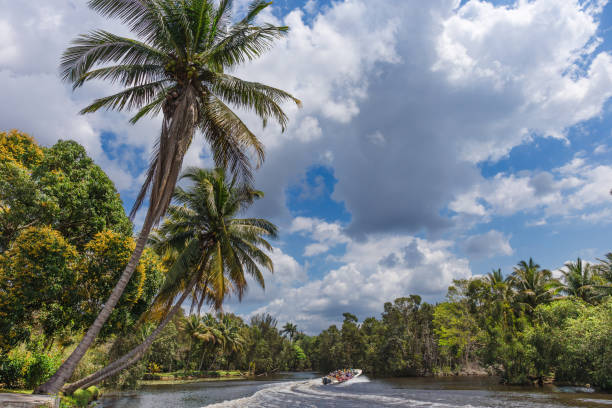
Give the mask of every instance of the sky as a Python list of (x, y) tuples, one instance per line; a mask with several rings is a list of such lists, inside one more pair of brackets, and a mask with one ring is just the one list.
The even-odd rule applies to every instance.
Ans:
[[(311, 334), (342, 321), (342, 312), (351, 311), (361, 319), (380, 315), (384, 302), (416, 293), (429, 302), (442, 301), (452, 280), (485, 274), (498, 267), (507, 275), (520, 260), (531, 257), (543, 267), (554, 270), (579, 257), (593, 262), (612, 250), (610, 232), (612, 217), (612, 6), (607, 1), (548, 0), (520, 1), (399, 0), (278, 0), (262, 14), (261, 20), (290, 26), (290, 34), (262, 58), (238, 69), (233, 75), (285, 89), (303, 101), (303, 109), (285, 105), (291, 123), (283, 134), (275, 124), (264, 129), (251, 113), (239, 113), (266, 145), (266, 161), (256, 175), (256, 186), (267, 194), (248, 213), (275, 221), (281, 232), (273, 247), (274, 274), (266, 273), (266, 291), (252, 285), (242, 302), (230, 298), (224, 309), (246, 316), (266, 312)], [(131, 35), (118, 21), (104, 19), (77, 0), (55, 0), (51, 2), (0, 0), (0, 85), (2, 92), (0, 131), (16, 128), (29, 133), (45, 146), (64, 138), (78, 141), (113, 180), (128, 211), (143, 180), (143, 173), (160, 126), (159, 117), (131, 126), (127, 114), (104, 112), (83, 116), (77, 114), (92, 99), (112, 93), (115, 86), (95, 81), (75, 91), (59, 79), (58, 68), (61, 53), (77, 35), (95, 28)], [(210, 166), (209, 151), (202, 137), (196, 136), (185, 160), (185, 165)], [(236, 17), (245, 9), (246, 1), (235, 0)]]

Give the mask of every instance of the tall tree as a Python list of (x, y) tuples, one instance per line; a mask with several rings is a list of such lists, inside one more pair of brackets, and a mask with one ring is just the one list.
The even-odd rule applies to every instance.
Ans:
[(63, 237), (79, 251), (99, 232), (109, 230), (128, 236), (132, 236), (132, 226), (113, 183), (103, 171), (88, 157), (84, 147), (73, 141), (60, 141), (48, 148), (40, 148), (32, 137), (17, 131), (0, 132), (0, 252), (6, 250), (22, 230), (30, 226), (50, 226), (61, 233)]
[(295, 335), (296, 337), (297, 331), (297, 326), (291, 322), (287, 322), (283, 327), (280, 333), (289, 337), (290, 341), (293, 342)]
[(565, 294), (579, 298), (589, 303), (594, 303), (604, 294), (596, 289), (597, 284), (594, 266), (577, 258), (576, 262), (569, 262), (565, 264), (565, 270), (561, 270), (563, 277), (563, 284), (561, 285), (561, 289)]
[(264, 159), (263, 145), (227, 104), (253, 112), (260, 117), (265, 125), (269, 119), (276, 120), (284, 130), (288, 118), (279, 105), (286, 101), (301, 102), (284, 91), (255, 82), (248, 82), (225, 73), (242, 63), (257, 58), (272, 46), (273, 41), (287, 33), (289, 27), (267, 24), (255, 25), (254, 20), (270, 3), (263, 0), (253, 0), (244, 19), (236, 20), (230, 16), (233, 0), (90, 0), (89, 6), (104, 16), (121, 20), (139, 39), (126, 38), (103, 30), (96, 30), (78, 37), (63, 55), (61, 63), (63, 78), (76, 88), (91, 80), (107, 80), (125, 87), (121, 92), (96, 100), (80, 112), (89, 113), (104, 108), (120, 111), (136, 110), (132, 123), (147, 115), (163, 114), (161, 132), (143, 185), (131, 213), (132, 217), (148, 195), (149, 207), (132, 257), (97, 318), (74, 351), (55, 374), (35, 392), (48, 394), (57, 392), (72, 374), (78, 363), (93, 342), (118, 301), (137, 264), (151, 229), (163, 215), (169, 205), (185, 154), (196, 130), (200, 131), (211, 147), (213, 158), (217, 166), (228, 168), (248, 183), (252, 180), (250, 158), (254, 153), (258, 166)]
[[(80, 387), (93, 385), (124, 369), (139, 360), (190, 295), (198, 282), (204, 281), (202, 287), (206, 294), (198, 294), (199, 298), (206, 296), (217, 310), (221, 306), (225, 295), (230, 289), (241, 299), (247, 287), (246, 275), (250, 275), (261, 286), (266, 287), (260, 266), (273, 271), (272, 261), (261, 248), (273, 249), (264, 237), (276, 237), (277, 229), (273, 224), (263, 219), (245, 218), (236, 218), (237, 214), (246, 208), (257, 198), (262, 196), (261, 192), (234, 185), (234, 181), (227, 181), (224, 169), (210, 170), (190, 168), (182, 176), (193, 183), (188, 189), (177, 188), (174, 197), (178, 205), (170, 207), (168, 217), (160, 229), (160, 236), (164, 237), (159, 244), (162, 248), (167, 245), (182, 248), (174, 264), (167, 274), (166, 280), (158, 296), (158, 303), (171, 311), (164, 313), (160, 324), (144, 342), (114, 362), (93, 374), (64, 388), (69, 393)], [(172, 307), (172, 303), (180, 293), (180, 298)]]
[(553, 278), (550, 270), (543, 269), (530, 258), (528, 262), (523, 260), (518, 263), (509, 279), (509, 281), (517, 292), (516, 301), (528, 309), (526, 310), (531, 313), (537, 305), (548, 302), (552, 299), (559, 286), (559, 282)]
[(195, 315), (191, 315), (182, 319), (180, 329), (183, 334), (189, 339), (188, 354), (186, 363), (184, 368), (185, 372), (189, 370), (189, 368), (194, 347), (198, 340), (200, 334), (204, 328), (199, 316)]

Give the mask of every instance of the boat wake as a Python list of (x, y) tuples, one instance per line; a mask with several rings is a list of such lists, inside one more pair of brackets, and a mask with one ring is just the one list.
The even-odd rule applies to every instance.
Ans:
[(350, 386), (354, 384), (363, 383), (367, 383), (371, 381), (365, 376), (362, 375), (360, 376), (336, 385), (333, 386), (336, 387), (336, 388)]
[[(445, 408), (457, 407), (457, 405), (450, 405), (442, 402), (422, 401), (404, 398), (364, 393), (349, 393), (347, 388), (371, 381), (365, 377), (360, 377), (332, 387), (323, 385), (319, 379), (271, 384), (258, 391), (252, 396), (209, 405), (206, 408), (261, 407), (271, 408), (292, 406), (307, 407), (354, 407), (391, 406), (395, 407), (399, 406), (420, 407)], [(460, 405), (466, 407), (474, 407), (470, 405)]]

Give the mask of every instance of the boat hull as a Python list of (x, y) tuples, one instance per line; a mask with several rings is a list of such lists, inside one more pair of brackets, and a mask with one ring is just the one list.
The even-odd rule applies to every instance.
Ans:
[(358, 377), (362, 374), (362, 370), (360, 369), (353, 369), (353, 375), (352, 377), (348, 379), (344, 379), (340, 380), (335, 377), (329, 375), (324, 377), (323, 377), (322, 381), (324, 385), (334, 385), (344, 383), (353, 380), (353, 379)]

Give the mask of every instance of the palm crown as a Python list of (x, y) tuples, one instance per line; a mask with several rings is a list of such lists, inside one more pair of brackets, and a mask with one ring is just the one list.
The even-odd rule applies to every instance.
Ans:
[(130, 121), (134, 123), (144, 116), (163, 113), (162, 132), (146, 180), (132, 211), (132, 216), (144, 199), (149, 188), (156, 218), (160, 218), (169, 202), (174, 186), (172, 182), (164, 184), (164, 177), (171, 176), (176, 180), (184, 154), (189, 145), (194, 129), (199, 129), (210, 144), (215, 162), (218, 166), (227, 167), (247, 181), (251, 180), (251, 158), (254, 154), (258, 165), (264, 158), (263, 146), (257, 138), (227, 105), (254, 112), (260, 117), (265, 125), (269, 119), (275, 119), (284, 130), (288, 119), (279, 105), (285, 101), (301, 102), (284, 91), (258, 83), (245, 81), (224, 72), (240, 64), (258, 57), (271, 47), (273, 41), (287, 33), (288, 27), (268, 24), (254, 25), (254, 19), (271, 3), (258, 0), (252, 2), (245, 17), (237, 22), (231, 16), (232, 0), (190, 0), (89, 0), (89, 6), (105, 16), (119, 19), (128, 26), (138, 39), (127, 38), (102, 30), (96, 30), (78, 37), (62, 57), (61, 68), (64, 79), (73, 83), (75, 89), (90, 80), (100, 79), (119, 84), (125, 89), (115, 94), (98, 99), (83, 109), (82, 113), (95, 112), (101, 108), (137, 111)]
[(178, 187), (174, 195), (177, 205), (170, 206), (167, 218), (159, 229), (159, 234), (154, 243), (157, 249), (163, 251), (170, 247), (179, 249), (179, 253), (167, 276), (166, 280), (158, 298), (170, 306), (178, 290), (182, 290), (193, 274), (199, 275), (194, 298), (199, 300), (200, 307), (205, 299), (210, 301), (216, 308), (220, 307), (226, 294), (231, 290), (241, 298), (247, 287), (246, 275), (251, 275), (260, 286), (265, 287), (264, 278), (259, 266), (273, 270), (273, 264), (269, 257), (261, 248), (272, 250), (265, 237), (275, 237), (278, 229), (271, 223), (262, 219), (235, 217), (257, 198), (262, 196), (261, 192), (243, 187), (235, 187), (235, 180), (227, 181), (225, 171), (221, 169), (209, 170), (189, 168), (182, 177), (192, 181), (192, 185), (185, 189)]
[(559, 287), (559, 282), (554, 279), (551, 270), (543, 269), (530, 258), (528, 262), (523, 260), (518, 263), (509, 279), (510, 284), (514, 287), (517, 292), (517, 298), (520, 304), (526, 306), (528, 311), (532, 311), (539, 304), (549, 302)]

